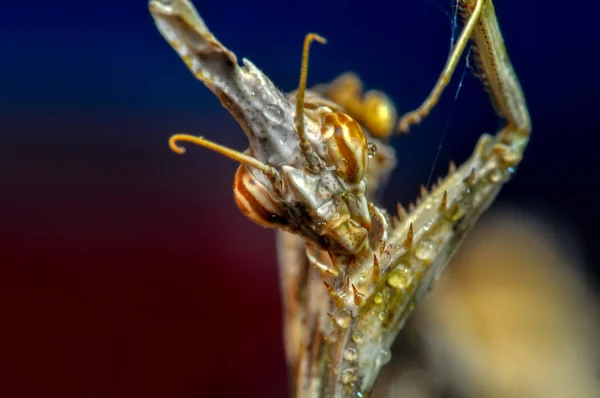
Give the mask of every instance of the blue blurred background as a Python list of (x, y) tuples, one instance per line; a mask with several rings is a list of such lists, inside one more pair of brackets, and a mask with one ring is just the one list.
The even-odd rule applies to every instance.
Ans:
[[(254, 226), (239, 213), (232, 199), (231, 184), (237, 164), (203, 149), (190, 149), (184, 157), (171, 153), (166, 142), (173, 132), (201, 134), (239, 150), (246, 147), (245, 135), (210, 92), (195, 80), (155, 28), (144, 1), (101, 2), (84, 1), (34, 2), (5, 2), (0, 9), (0, 335), (1, 396), (121, 397), (284, 396), (287, 387), (280, 328), (281, 322), (273, 232)], [(533, 136), (522, 166), (497, 200), (557, 222), (565, 239), (581, 244), (590, 281), (597, 275), (599, 214), (597, 149), (600, 36), (597, 25), (599, 7), (581, 0), (575, 7), (559, 1), (527, 2), (511, 0), (495, 2), (510, 57), (521, 81), (532, 116)], [(296, 89), (302, 44), (305, 33), (315, 31), (328, 38), (327, 46), (313, 46), (308, 83), (327, 82), (348, 69), (359, 73), (368, 88), (382, 89), (392, 97), (400, 113), (413, 109), (428, 95), (448, 55), (452, 33), (452, 8), (449, 0), (388, 1), (234, 1), (196, 1), (199, 12), (215, 35), (239, 57), (251, 58), (284, 92)], [(445, 175), (449, 159), (464, 161), (482, 132), (494, 132), (500, 125), (480, 84), (463, 64), (433, 115), (409, 135), (395, 140), (399, 162), (382, 202), (387, 206), (412, 200), (429, 175), (443, 132), (447, 129), (434, 175)], [(463, 70), (462, 88), (455, 96)]]

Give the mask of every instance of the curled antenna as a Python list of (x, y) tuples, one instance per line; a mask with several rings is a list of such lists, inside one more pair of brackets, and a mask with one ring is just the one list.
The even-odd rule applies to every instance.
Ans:
[(307, 152), (310, 147), (305, 135), (304, 126), (304, 96), (306, 87), (308, 68), (309, 51), (310, 45), (313, 40), (323, 44), (327, 42), (325, 38), (315, 33), (308, 33), (305, 38), (303, 49), (301, 65), (300, 80), (296, 98), (296, 112), (294, 120), (296, 129), (300, 140), (302, 151)]
[(277, 173), (274, 168), (265, 164), (254, 158), (238, 151), (218, 144), (208, 140), (202, 137), (198, 137), (186, 134), (175, 134), (169, 138), (169, 146), (176, 154), (184, 154), (186, 149), (178, 145), (178, 142), (183, 141), (192, 143), (204, 147), (241, 163), (259, 170), (268, 176), (273, 176)]

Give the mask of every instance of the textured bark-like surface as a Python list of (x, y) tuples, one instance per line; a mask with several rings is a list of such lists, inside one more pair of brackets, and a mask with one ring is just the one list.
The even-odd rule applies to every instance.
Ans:
[[(255, 211), (262, 223), (279, 229), (279, 253), (285, 320), (286, 353), (291, 372), (294, 394), (299, 397), (361, 397), (369, 394), (382, 367), (389, 361), (391, 345), (418, 301), (426, 294), (447, 264), (464, 236), (493, 201), (503, 184), (510, 179), (520, 161), (529, 136), (530, 124), (522, 93), (505, 51), (491, 2), (487, 0), (458, 1), (469, 21), (461, 37), (469, 39), (473, 32), (474, 44), (479, 50), (481, 74), (507, 124), (496, 136), (483, 135), (470, 159), (457, 169), (452, 165), (446, 178), (427, 191), (423, 188), (420, 198), (406, 212), (401, 206), (393, 217), (373, 202), (372, 194), (386, 177), (394, 163), (393, 152), (385, 143), (364, 132), (356, 120), (372, 128), (378, 137), (385, 137), (377, 127), (388, 126), (390, 112), (377, 123), (367, 111), (374, 102), (349, 99), (331, 87), (322, 86), (306, 95), (305, 107), (297, 106), (295, 95), (284, 96), (259, 69), (245, 59), (239, 67), (236, 57), (215, 38), (187, 0), (150, 0), (150, 10), (161, 33), (178, 53), (195, 76), (214, 92), (243, 128), (249, 140), (247, 155), (258, 161), (251, 164), (243, 155), (230, 150), (227, 155), (243, 163), (249, 172), (246, 214)], [(439, 81), (447, 81), (452, 73), (445, 71)], [(462, 49), (452, 54), (450, 61), (460, 55)], [(381, 96), (374, 103), (385, 104)]]

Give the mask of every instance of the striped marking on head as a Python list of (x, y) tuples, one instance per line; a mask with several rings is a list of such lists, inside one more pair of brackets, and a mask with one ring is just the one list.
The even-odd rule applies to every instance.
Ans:
[(275, 228), (288, 225), (288, 221), (285, 217), (285, 213), (280, 203), (273, 198), (268, 188), (256, 179), (250, 172), (245, 165), (240, 165), (235, 173), (233, 188), (235, 201), (241, 212), (254, 222), (264, 227)]
[(323, 138), (327, 146), (331, 164), (336, 167), (337, 173), (349, 183), (356, 183), (363, 179), (367, 168), (368, 156), (367, 139), (359, 124), (349, 116), (341, 112), (328, 112), (323, 117), (322, 131)]

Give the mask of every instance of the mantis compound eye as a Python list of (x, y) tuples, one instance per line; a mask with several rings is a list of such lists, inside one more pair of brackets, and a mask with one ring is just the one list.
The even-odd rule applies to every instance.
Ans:
[(359, 124), (353, 119), (347, 115), (341, 112), (329, 112), (324, 115), (321, 131), (324, 140), (327, 146), (328, 153), (332, 164), (336, 169), (337, 174), (349, 183), (357, 183), (363, 179), (367, 168), (368, 156), (368, 146), (366, 137)]
[(233, 188), (235, 201), (241, 212), (254, 222), (264, 227), (275, 228), (287, 225), (284, 210), (279, 202), (272, 197), (267, 187), (255, 178), (245, 165), (241, 164), (238, 168), (234, 178)]

